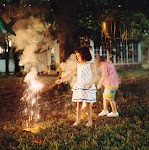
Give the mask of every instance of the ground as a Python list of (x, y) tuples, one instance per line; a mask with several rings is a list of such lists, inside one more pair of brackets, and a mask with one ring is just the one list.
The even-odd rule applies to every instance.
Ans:
[[(2, 128), (8, 123), (16, 124), (21, 125), (22, 117), (21, 115), (24, 108), (23, 109), (23, 104), (21, 100), (22, 96), (23, 96), (26, 85), (24, 82), (24, 77), (17, 77), (13, 76), (5, 77), (7, 76), (2, 76), (0, 80), (0, 106), (1, 110), (0, 111), (0, 127)], [(44, 85), (43, 91), (40, 93), (40, 97), (39, 102), (41, 106), (41, 116), (42, 116), (41, 120), (44, 121), (50, 118), (50, 116), (55, 117), (65, 117), (66, 115), (67, 114), (63, 113), (64, 109), (66, 109), (71, 112), (71, 110), (75, 111), (75, 107), (74, 103), (71, 102), (71, 90), (64, 85), (62, 86), (58, 86), (54, 84), (54, 81), (58, 78), (56, 77), (46, 76), (42, 76), (38, 78)], [(144, 78), (140, 77), (137, 78), (132, 76), (125, 79), (123, 79), (120, 89), (121, 93), (119, 91), (116, 100), (117, 104), (121, 109), (126, 107), (131, 105), (136, 104), (148, 103), (149, 97), (149, 78), (147, 77)], [(98, 91), (97, 95), (100, 99), (97, 99), (98, 104), (97, 104), (92, 107), (95, 107), (94, 112), (96, 116), (102, 108), (102, 100), (101, 91)]]
[(72, 126), (75, 120), (76, 110), (76, 105), (71, 100), (72, 93), (69, 86), (63, 85), (55, 85), (55, 81), (58, 77), (48, 76), (39, 76), (39, 80), (44, 86), (39, 99), (40, 113), (41, 117), (38, 123), (43, 127), (38, 134), (27, 132), (24, 133), (24, 117), (23, 112), (24, 108), (24, 104), (21, 99), (26, 89), (26, 85), (24, 81), (24, 77), (7, 76), (1, 76), (0, 79), (0, 149), (4, 150), (19, 149), (29, 150), (38, 149), (46, 150), (61, 149), (95, 149), (93, 150), (99, 149), (99, 145), (103, 149), (140, 149), (144, 150), (148, 149), (148, 125), (149, 93), (149, 70), (140, 69), (142, 70), (133, 70), (121, 71), (119, 72), (122, 82), (117, 93), (116, 98), (117, 107), (120, 115), (120, 117), (112, 119), (107, 117), (98, 117), (98, 113), (102, 110), (102, 91), (98, 89), (97, 96), (97, 102), (93, 104), (93, 125), (90, 129), (85, 127), (87, 119), (85, 109), (83, 110), (82, 121), (78, 127), (74, 128)]

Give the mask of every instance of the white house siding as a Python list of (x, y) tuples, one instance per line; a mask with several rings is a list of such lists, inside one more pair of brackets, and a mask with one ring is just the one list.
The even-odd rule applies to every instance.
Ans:
[[(55, 57), (54, 58), (54, 59), (56, 67), (57, 70), (55, 71), (59, 71), (60, 58), (59, 57), (59, 42), (58, 44), (56, 39), (55, 41), (51, 42), (49, 46), (48, 43), (41, 51), (40, 53), (36, 53), (36, 57), (38, 61), (37, 68), (38, 72), (46, 73), (46, 74), (48, 73), (49, 75), (51, 71), (50, 67), (51, 63), (51, 57)], [(0, 59), (0, 73), (4, 73), (5, 71), (5, 59)], [(9, 70), (10, 72), (14, 72), (14, 68), (15, 68), (13, 59), (10, 59), (9, 62)], [(54, 52), (53, 56), (52, 55), (52, 51)]]
[(38, 62), (39, 60), (38, 65), (38, 72), (44, 73), (47, 74), (51, 74), (51, 67), (50, 67), (52, 63), (52, 58), (53, 60), (55, 65), (57, 70), (58, 70), (60, 61), (59, 54), (59, 43), (58, 45), (57, 40), (56, 40), (52, 42), (51, 41), (51, 45), (46, 44), (48, 45), (44, 47), (38, 55), (37, 53)]
[(47, 65), (47, 51), (45, 51), (39, 54), (37, 54), (38, 64), (38, 71), (39, 73), (43, 72), (47, 72), (47, 68), (48, 70)]
[[(4, 59), (0, 59), (0, 73), (4, 73), (5, 71), (5, 67), (6, 69), (5, 64), (5, 60)], [(14, 63), (14, 62), (11, 58), (9, 61), (9, 70), (10, 72), (14, 72), (14, 66), (15, 68)]]

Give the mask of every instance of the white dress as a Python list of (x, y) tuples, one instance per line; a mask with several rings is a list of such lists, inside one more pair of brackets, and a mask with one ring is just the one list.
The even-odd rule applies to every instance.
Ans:
[(87, 84), (91, 81), (92, 77), (92, 72), (90, 67), (90, 63), (88, 62), (86, 63), (79, 63), (77, 67), (77, 80), (72, 89), (73, 93), (72, 97), (72, 101), (77, 102), (96, 102), (96, 87), (94, 83), (90, 89), (87, 86)]

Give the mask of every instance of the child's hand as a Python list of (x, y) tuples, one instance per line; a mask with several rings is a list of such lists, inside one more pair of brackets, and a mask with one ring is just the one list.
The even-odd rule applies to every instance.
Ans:
[(99, 83), (97, 85), (97, 89), (100, 89), (102, 85), (103, 84)]
[(87, 85), (88, 88), (90, 89), (92, 87), (93, 83), (91, 82), (90, 81)]
[(55, 83), (57, 84), (61, 84), (62, 83), (62, 79), (58, 79), (58, 81), (57, 79)]

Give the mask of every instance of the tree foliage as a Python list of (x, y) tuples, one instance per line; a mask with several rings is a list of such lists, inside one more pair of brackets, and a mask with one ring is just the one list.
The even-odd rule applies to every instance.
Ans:
[[(80, 0), (71, 1), (69, 0), (2, 0), (0, 8), (5, 9), (3, 12), (7, 13), (11, 11), (11, 18), (15, 20), (14, 22), (20, 19), (26, 18), (32, 15), (40, 17), (45, 21), (52, 23), (50, 30), (58, 39), (60, 45), (61, 59), (62, 62), (64, 56), (66, 59), (71, 53), (79, 44), (79, 37), (83, 36), (87, 36), (92, 39), (97, 43), (103, 40), (102, 22), (107, 21), (113, 29), (110, 34), (110, 38), (116, 38), (119, 34), (119, 38), (124, 39), (137, 37), (141, 37), (144, 32), (148, 32), (149, 26), (149, 2), (146, 0), (113, 0)], [(10, 5), (5, 8), (1, 5), (5, 3)]]

